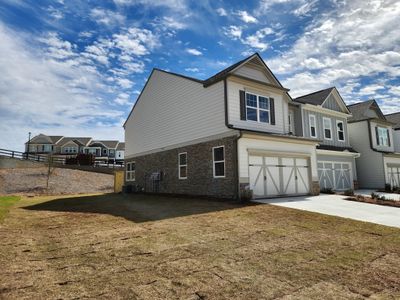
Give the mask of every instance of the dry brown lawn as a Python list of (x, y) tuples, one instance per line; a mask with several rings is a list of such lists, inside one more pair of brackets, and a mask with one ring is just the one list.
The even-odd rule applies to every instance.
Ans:
[(71, 299), (90, 298), (103, 299), (303, 299), (400, 299), (400, 229), (267, 205), (240, 205), (232, 203), (195, 199), (182, 199), (151, 196), (102, 194), (104, 195), (23, 198), (11, 210), (0, 226), (0, 299)]

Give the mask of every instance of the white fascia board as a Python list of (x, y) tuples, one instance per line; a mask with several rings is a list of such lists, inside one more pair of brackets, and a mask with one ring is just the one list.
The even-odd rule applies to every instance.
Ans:
[(329, 150), (317, 149), (316, 148), (316, 153), (320, 155), (340, 156), (351, 157), (357, 158), (361, 156), (361, 154), (360, 153), (356, 153), (347, 151), (341, 151), (343, 152)]
[(310, 111), (318, 112), (333, 116), (344, 118), (346, 119), (352, 117), (352, 114), (350, 114), (339, 112), (329, 109), (325, 108), (320, 105), (318, 105), (304, 104), (304, 108)]

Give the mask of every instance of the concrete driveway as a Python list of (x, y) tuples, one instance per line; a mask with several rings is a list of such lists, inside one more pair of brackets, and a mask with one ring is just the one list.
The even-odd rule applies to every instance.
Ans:
[(356, 220), (391, 226), (400, 228), (400, 208), (370, 204), (344, 200), (345, 196), (320, 194), (319, 196), (307, 196), (295, 197), (253, 200), (255, 202), (269, 204), (319, 213), (353, 219)]

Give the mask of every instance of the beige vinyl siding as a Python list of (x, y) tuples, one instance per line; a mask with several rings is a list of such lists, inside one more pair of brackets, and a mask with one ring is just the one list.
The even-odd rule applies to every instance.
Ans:
[(341, 112), (343, 112), (338, 103), (333, 94), (331, 93), (325, 101), (322, 106), (322, 107), (336, 111)]
[(150, 151), (161, 150), (166, 147), (232, 131), (225, 126), (224, 93), (224, 85), (222, 81), (206, 88), (200, 83), (167, 73), (155, 69), (133, 112), (125, 124), (125, 157), (129, 158), (131, 156)]
[[(317, 128), (316, 133), (317, 131), (317, 139), (322, 140), (321, 144), (339, 147), (350, 147), (348, 132), (348, 126), (346, 118), (341, 118), (321, 113), (307, 110), (308, 109), (303, 109), (304, 137), (310, 137), (309, 119), (309, 115), (315, 115), (316, 119)], [(332, 140), (328, 140), (324, 139), (324, 135), (323, 118), (331, 118), (332, 135)], [(345, 141), (339, 141), (338, 137), (337, 126), (337, 120), (342, 121), (344, 129)]]
[(379, 152), (373, 151), (370, 146), (368, 127), (368, 121), (364, 121), (348, 124), (352, 147), (362, 155), (356, 159), (356, 164), (359, 184), (360, 188), (382, 188), (384, 185), (385, 175), (384, 177), (383, 155)]
[[(378, 123), (371, 121), (370, 123), (371, 131), (371, 135), (373, 148), (374, 148), (380, 151), (389, 152), (394, 152), (393, 135), (393, 131), (391, 126), (382, 125)], [(386, 128), (389, 130), (390, 146), (387, 146), (377, 145), (376, 133), (375, 128), (377, 126), (382, 128)]]
[[(254, 130), (277, 133), (288, 133), (288, 103), (286, 99), (284, 99), (283, 92), (277, 89), (265, 86), (251, 81), (233, 77), (229, 77), (227, 80), (228, 114), (228, 122), (235, 127), (243, 129)], [(242, 120), (240, 118), (240, 100), (239, 91), (244, 90), (250, 93), (254, 93), (268, 97), (274, 98), (275, 108), (275, 126), (267, 123), (260, 123)]]
[(271, 83), (271, 82), (266, 76), (264, 72), (258, 68), (254, 66), (253, 67), (250, 65), (244, 65), (234, 72), (234, 74), (236, 74), (242, 76), (259, 81), (267, 83)]

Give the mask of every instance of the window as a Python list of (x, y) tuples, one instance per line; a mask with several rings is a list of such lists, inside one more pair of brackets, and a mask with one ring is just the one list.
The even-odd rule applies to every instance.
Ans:
[(224, 146), (220, 146), (218, 147), (214, 147), (213, 150), (213, 174), (214, 178), (226, 177), (225, 176), (225, 165), (224, 150)]
[(107, 149), (103, 149), (103, 154), (107, 154)]
[(289, 132), (290, 134), (294, 134), (294, 115), (293, 111), (290, 111), (288, 116), (289, 124)]
[(136, 165), (135, 167), (135, 162), (128, 162), (126, 165), (126, 181), (135, 181), (135, 171)]
[(389, 143), (389, 130), (386, 128), (381, 127), (377, 127), (377, 132), (378, 136), (377, 139), (378, 145), (383, 146), (390, 146)]
[(328, 140), (332, 140), (332, 126), (331, 119), (329, 118), (324, 117), (323, 119), (324, 137), (324, 138)]
[(337, 131), (338, 139), (339, 141), (343, 141), (345, 140), (344, 129), (344, 125), (343, 121), (337, 121)]
[(311, 115), (310, 113), (309, 118), (310, 135), (310, 136), (314, 138), (318, 137), (317, 136), (316, 127), (316, 119), (315, 115)]
[(75, 153), (77, 152), (77, 148), (75, 147), (64, 147), (64, 153)]
[(187, 153), (185, 152), (183, 153), (179, 153), (178, 156), (178, 167), (179, 179), (187, 179)]
[(246, 119), (252, 121), (265, 123), (269, 123), (270, 121), (270, 107), (269, 98), (248, 93), (246, 93)]

